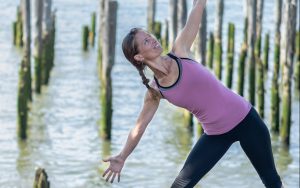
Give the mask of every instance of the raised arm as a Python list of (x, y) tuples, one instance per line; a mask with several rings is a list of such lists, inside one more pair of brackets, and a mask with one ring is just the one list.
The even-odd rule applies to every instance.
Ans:
[(146, 128), (152, 119), (159, 105), (160, 99), (161, 98), (156, 98), (152, 97), (152, 96), (149, 90), (148, 90), (145, 96), (144, 103), (142, 110), (137, 120), (135, 127), (131, 130), (129, 134), (125, 145), (122, 151), (118, 155), (104, 160), (104, 162), (110, 162), (110, 165), (108, 169), (104, 172), (103, 177), (107, 174), (108, 174), (106, 181), (108, 181), (111, 177), (111, 183), (113, 182), (116, 175), (118, 175), (118, 181), (120, 181), (120, 174), (126, 159), (132, 152), (139, 142)]
[(179, 56), (183, 57), (188, 55), (192, 44), (199, 30), (200, 25), (203, 11), (206, 5), (206, 0), (194, 0), (193, 5), (193, 7), (189, 15), (186, 23), (184, 27), (179, 33), (175, 40), (174, 45), (172, 51)]

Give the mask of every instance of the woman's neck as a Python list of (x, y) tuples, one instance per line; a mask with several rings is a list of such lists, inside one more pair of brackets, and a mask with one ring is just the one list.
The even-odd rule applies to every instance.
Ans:
[(168, 76), (171, 70), (172, 58), (171, 58), (168, 56), (159, 56), (158, 58), (153, 61), (147, 62), (147, 66), (153, 71), (154, 75), (157, 79), (160, 79), (166, 76)]

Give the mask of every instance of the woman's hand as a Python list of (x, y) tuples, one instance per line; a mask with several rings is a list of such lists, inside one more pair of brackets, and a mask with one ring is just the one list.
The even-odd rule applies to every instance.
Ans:
[(111, 179), (110, 183), (111, 182), (112, 184), (117, 174), (118, 176), (118, 182), (120, 182), (120, 174), (125, 162), (124, 159), (121, 158), (120, 155), (116, 155), (118, 156), (110, 157), (107, 159), (103, 159), (104, 162), (110, 162), (110, 164), (107, 170), (103, 173), (103, 177), (105, 177), (107, 175), (106, 181), (109, 181), (110, 177)]

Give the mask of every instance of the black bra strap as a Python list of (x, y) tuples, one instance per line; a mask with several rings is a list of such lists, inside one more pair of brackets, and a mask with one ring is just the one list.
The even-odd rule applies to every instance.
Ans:
[(179, 58), (171, 53), (166, 54), (173, 59), (175, 60), (179, 60)]

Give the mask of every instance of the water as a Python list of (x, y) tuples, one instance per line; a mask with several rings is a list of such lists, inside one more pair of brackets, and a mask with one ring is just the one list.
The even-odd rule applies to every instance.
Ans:
[[(49, 86), (43, 88), (42, 95), (34, 95), (34, 101), (31, 105), (28, 140), (24, 142), (18, 141), (16, 134), (16, 103), (18, 75), (18, 71), (21, 54), (21, 50), (12, 46), (12, 22), (15, 18), (18, 0), (0, 0), (0, 126), (0, 187), (6, 188), (21, 187), (32, 187), (35, 169), (39, 166), (44, 167), (48, 173), (51, 186), (55, 188), (110, 187), (121, 188), (146, 187), (157, 188), (170, 186), (181, 168), (186, 156), (197, 139), (197, 135), (193, 135), (181, 126), (180, 110), (163, 101), (140, 143), (126, 163), (121, 176), (121, 183), (107, 184), (101, 176), (107, 165), (101, 162), (102, 157), (117, 154), (122, 148), (126, 140), (129, 130), (133, 127), (142, 104), (145, 91), (138, 74), (123, 57), (120, 44), (123, 37), (130, 28), (136, 26), (145, 27), (146, 13), (146, 0), (135, 0), (119, 1), (116, 55), (116, 62), (113, 72), (113, 119), (112, 142), (105, 142), (98, 136), (98, 122), (101, 117), (101, 109), (99, 97), (100, 84), (98, 80), (96, 61), (97, 56), (95, 48), (86, 53), (81, 52), (81, 33), (82, 25), (90, 23), (90, 12), (98, 10), (98, 1), (86, 0), (54, 0), (54, 6), (57, 10), (57, 32), (55, 66), (52, 72)], [(197, 186), (213, 188), (223, 187), (228, 188), (237, 187), (250, 188), (263, 186), (254, 169), (238, 144), (234, 144), (222, 159), (203, 179)], [(273, 148), (276, 165), (286, 187), (293, 188), (299, 188), (299, 100), (294, 97), (293, 102), (291, 145), (289, 150), (283, 149), (278, 139), (273, 135)], [(230, 21), (236, 24), (236, 51), (241, 43), (243, 22), (242, 1), (226, 1), (223, 31), (227, 34), (227, 23)], [(273, 1), (267, 0), (265, 5), (264, 26), (264, 32), (273, 31)], [(158, 1), (157, 14), (158, 19), (162, 21), (167, 18), (168, 0)], [(207, 6), (208, 10), (208, 27), (212, 31), (214, 20), (214, 1), (210, 1)], [(267, 86), (266, 122), (269, 123), (269, 97), (270, 85)], [(272, 62), (272, 55), (273, 49), (271, 44), (270, 62)], [(268, 73), (270, 81), (271, 69)], [(223, 43), (227, 42), (224, 36)]]

